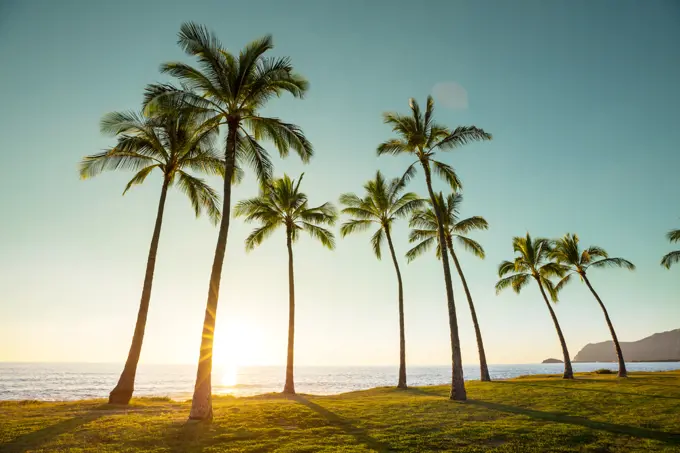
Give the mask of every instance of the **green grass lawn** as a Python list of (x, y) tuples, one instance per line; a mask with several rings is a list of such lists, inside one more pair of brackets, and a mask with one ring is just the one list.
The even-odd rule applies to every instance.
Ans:
[(448, 388), (444, 386), (415, 388), (405, 391), (383, 388), (331, 396), (299, 396), (289, 399), (276, 394), (245, 398), (217, 397), (214, 402), (215, 420), (211, 425), (186, 424), (190, 403), (145, 398), (135, 399), (130, 407), (109, 406), (101, 400), (57, 403), (39, 402), (0, 402), (0, 452), (137, 452), (207, 452), (230, 451), (238, 452), (399, 451), (458, 451), (539, 452), (562, 451), (600, 452), (621, 451), (680, 451), (680, 371), (659, 373), (635, 373), (623, 381), (607, 375), (581, 374), (572, 382), (549, 376), (531, 377), (488, 383), (468, 382), (468, 402), (448, 401)]

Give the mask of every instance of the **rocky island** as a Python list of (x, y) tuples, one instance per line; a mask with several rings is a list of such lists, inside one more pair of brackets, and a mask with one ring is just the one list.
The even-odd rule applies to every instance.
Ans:
[(558, 359), (553, 358), (549, 358), (542, 361), (543, 364), (560, 363), (564, 363), (563, 361)]
[[(634, 342), (620, 342), (621, 348), (626, 362), (657, 362), (680, 361), (680, 329), (676, 329), (669, 331), (660, 333), (656, 333), (650, 336)], [(616, 362), (617, 360), (612, 341), (599, 342), (601, 343), (588, 344), (575, 355), (573, 362)]]

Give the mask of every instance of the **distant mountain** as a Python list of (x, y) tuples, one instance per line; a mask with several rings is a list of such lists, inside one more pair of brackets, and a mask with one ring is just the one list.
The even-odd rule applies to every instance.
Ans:
[[(624, 357), (627, 362), (680, 361), (680, 329), (660, 333), (656, 333), (650, 336), (634, 342), (620, 342)], [(574, 358), (574, 362), (616, 362), (617, 360), (612, 341), (604, 342), (586, 345), (582, 350), (578, 352)]]
[(543, 360), (542, 364), (560, 363), (564, 363), (563, 361), (558, 359), (553, 358), (550, 358)]

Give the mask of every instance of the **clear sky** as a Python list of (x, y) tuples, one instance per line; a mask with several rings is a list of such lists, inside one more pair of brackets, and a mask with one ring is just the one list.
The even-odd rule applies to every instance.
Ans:
[[(553, 237), (571, 232), (637, 264), (638, 271), (593, 270), (591, 281), (607, 304), (621, 340), (636, 340), (652, 333), (680, 327), (680, 269), (661, 269), (659, 258), (673, 248), (663, 237), (667, 230), (680, 227), (680, 112), (680, 5), (674, 1), (443, 1), (439, 2), (355, 1), (190, 1), (172, 2), (0, 1), (0, 153), (0, 360), (124, 362), (134, 326), (160, 187), (158, 175), (122, 197), (129, 174), (109, 174), (81, 182), (76, 171), (79, 159), (114, 143), (99, 133), (98, 121), (105, 112), (138, 108), (146, 83), (167, 80), (157, 72), (161, 62), (185, 58), (175, 42), (181, 22), (195, 21), (209, 26), (232, 52), (265, 33), (273, 33), (276, 47), (272, 55), (287, 55), (312, 86), (306, 100), (274, 99), (266, 113), (300, 124), (316, 148), (316, 157), (305, 167), (296, 157), (276, 161), (277, 174), (305, 172), (304, 188), (313, 203), (334, 201), (345, 191), (356, 191), (379, 168), (389, 177), (400, 175), (408, 161), (375, 154), (375, 146), (392, 135), (380, 116), (387, 110), (407, 111), (409, 96), (423, 101), (442, 82), (462, 87), (447, 108), (439, 96), (437, 119), (450, 126), (475, 124), (494, 134), (494, 141), (467, 146), (443, 158), (456, 168), (465, 185), (463, 215), (483, 215), (491, 230), (472, 235), (486, 247), (486, 261), (461, 253), (481, 323), (489, 363), (527, 363), (561, 355), (555, 330), (537, 289), (531, 285), (522, 295), (493, 293), (498, 262), (512, 258), (511, 237), (525, 233)], [(374, 259), (367, 234), (340, 240), (334, 253), (303, 237), (296, 247), (297, 330), (296, 359), (299, 365), (397, 364), (398, 360), (397, 286), (392, 263)], [(206, 218), (194, 219), (188, 200), (176, 190), (168, 198), (142, 361), (153, 363), (194, 363), (197, 358), (210, 270), (217, 232)], [(230, 231), (218, 312), (216, 359), (241, 364), (284, 364), (287, 321), (287, 264), (284, 238), (281, 232), (247, 255), (242, 242), (252, 227), (236, 220)], [(446, 364), (450, 356), (445, 296), (440, 264), (430, 255), (402, 267), (405, 288), (407, 360), (410, 364)], [(584, 344), (610, 339), (600, 308), (578, 280), (564, 292), (556, 310), (573, 357)], [(476, 345), (467, 304), (455, 279), (464, 363), (477, 363)], [(237, 201), (257, 193), (253, 174), (233, 194)], [(407, 229), (403, 222), (394, 234), (399, 254), (407, 251)], [(414, 179), (409, 189), (425, 195), (424, 179)]]

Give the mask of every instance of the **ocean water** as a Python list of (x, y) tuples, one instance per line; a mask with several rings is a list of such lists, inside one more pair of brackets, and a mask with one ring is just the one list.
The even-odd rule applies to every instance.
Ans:
[[(68, 400), (92, 398), (105, 398), (116, 383), (123, 364), (59, 363), (0, 363), (0, 400)], [(382, 386), (394, 386), (397, 381), (397, 367), (310, 367), (300, 366), (295, 369), (296, 391), (300, 393), (323, 395), (340, 393)], [(195, 365), (159, 365), (141, 364), (138, 369), (135, 396), (167, 396), (178, 400), (191, 399), (196, 370)], [(215, 369), (213, 373), (213, 393), (243, 396), (282, 391), (284, 377), (284, 367), (244, 367), (237, 369)], [(503, 364), (489, 366), (492, 379), (504, 379), (530, 374), (562, 373), (563, 364)], [(413, 366), (407, 368), (408, 385), (415, 386), (443, 384), (450, 382), (450, 366)], [(627, 363), (628, 371), (656, 371), (680, 369), (680, 362), (658, 363)], [(616, 369), (616, 363), (573, 363), (574, 372), (591, 371), (602, 368)], [(465, 379), (479, 379), (479, 366), (472, 365), (464, 367)]]

